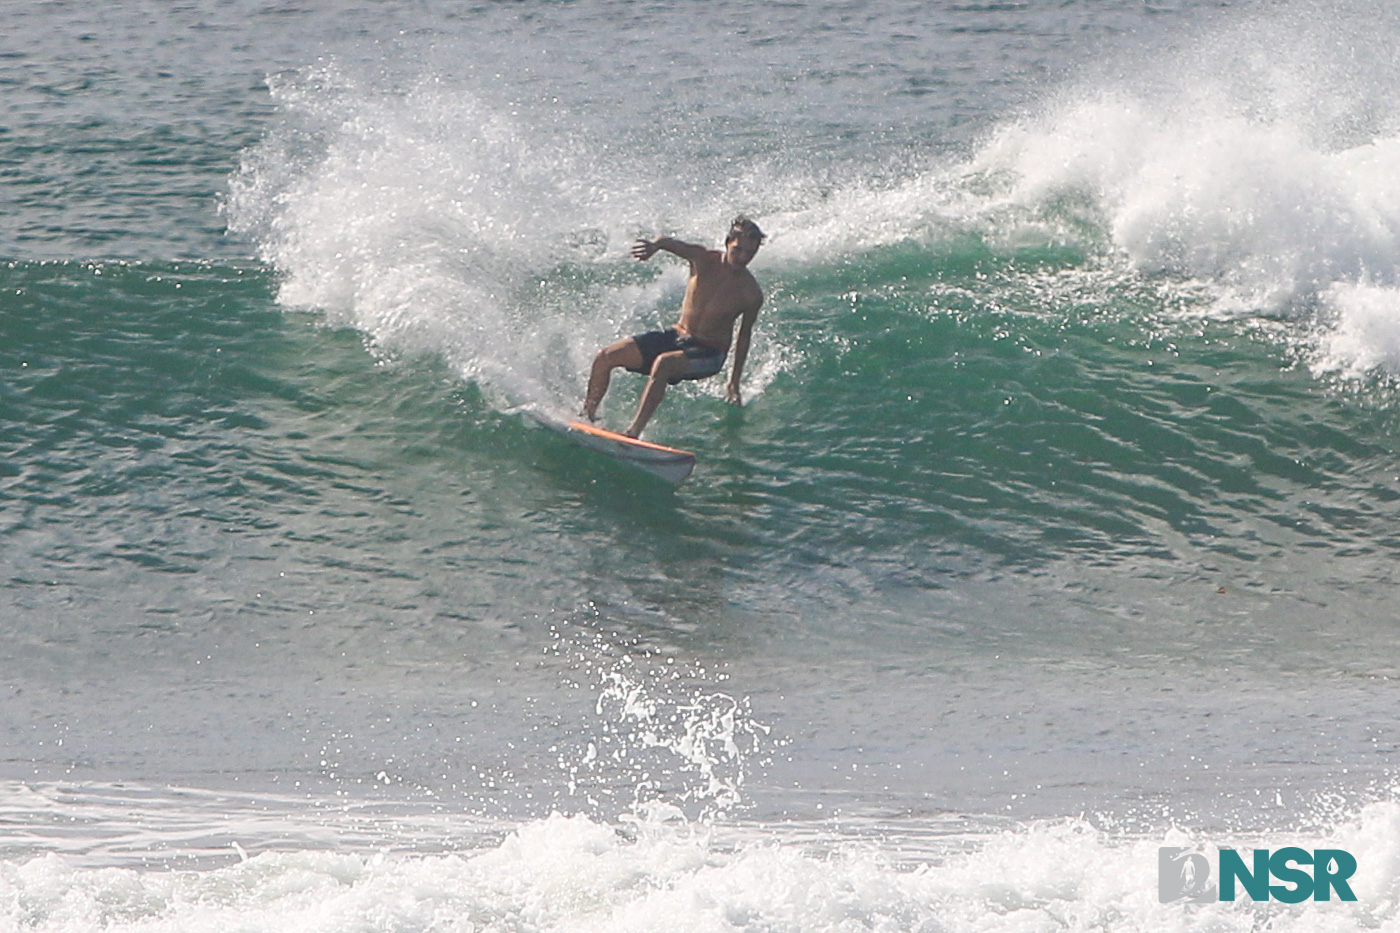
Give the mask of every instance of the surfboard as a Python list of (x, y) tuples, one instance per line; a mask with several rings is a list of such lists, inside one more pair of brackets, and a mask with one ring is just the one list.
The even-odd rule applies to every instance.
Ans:
[(560, 421), (536, 411), (529, 411), (530, 416), (540, 424), (558, 433), (579, 446), (603, 453), (631, 466), (641, 469), (674, 485), (683, 482), (694, 469), (697, 457), (691, 452), (635, 439), (580, 421)]

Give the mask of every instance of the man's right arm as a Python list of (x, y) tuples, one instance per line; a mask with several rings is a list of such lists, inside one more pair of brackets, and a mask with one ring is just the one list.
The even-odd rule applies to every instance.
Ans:
[(639, 239), (633, 246), (631, 251), (633, 256), (640, 261), (645, 261), (660, 250), (664, 250), (695, 264), (702, 260), (710, 251), (706, 247), (667, 237), (661, 237), (654, 240)]

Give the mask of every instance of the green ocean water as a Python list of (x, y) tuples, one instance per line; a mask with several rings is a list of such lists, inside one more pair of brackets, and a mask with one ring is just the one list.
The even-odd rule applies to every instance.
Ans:
[[(527, 614), (541, 586), (562, 606), (602, 598), (669, 604), (701, 574), (713, 586), (680, 603), (711, 614), (720, 591), (755, 613), (807, 616), (824, 632), (852, 614), (888, 614), (921, 591), (944, 592), (958, 580), (1086, 571), (1288, 590), (1276, 568), (1324, 567), (1364, 587), (1386, 577), (1394, 543), (1386, 504), (1396, 501), (1392, 413), (1383, 383), (1365, 394), (1315, 378), (1297, 358), (1289, 322), (1191, 320), (1166, 288), (1120, 281), (1061, 256), (1002, 256), (960, 244), (893, 248), (838, 269), (792, 270), (773, 284), (776, 306), (762, 329), (779, 362), (753, 405), (733, 410), (704, 388), (674, 392), (654, 437), (701, 451), (696, 479), (675, 493), (610, 461), (556, 442), (432, 356), (371, 353), (361, 333), (278, 307), (276, 273), (257, 263), (13, 263), (7, 268), (8, 482), (12, 533), (35, 544), (16, 567), (16, 579), (35, 586), (67, 573), (76, 582), (138, 572), (179, 579), (230, 567), (226, 538), (246, 565), (307, 546), (304, 563), (384, 587), (387, 606), (408, 579), (426, 587), (449, 554), (494, 569), (446, 590), (487, 612)], [(442, 595), (415, 607), (422, 614), (463, 612)], [(620, 383), (615, 409), (630, 409), (639, 385)], [(426, 543), (417, 521), (439, 526)]]

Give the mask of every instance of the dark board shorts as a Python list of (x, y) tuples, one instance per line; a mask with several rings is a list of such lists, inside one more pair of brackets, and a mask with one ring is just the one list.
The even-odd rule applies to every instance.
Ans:
[(721, 370), (727, 356), (727, 350), (703, 344), (688, 336), (683, 336), (675, 327), (662, 331), (655, 331), (636, 335), (632, 338), (641, 350), (642, 364), (638, 367), (629, 367), (630, 371), (649, 376), (656, 359), (661, 354), (678, 350), (683, 351), (688, 359), (688, 368), (684, 374), (669, 381), (673, 385), (683, 380), (707, 378), (716, 374)]

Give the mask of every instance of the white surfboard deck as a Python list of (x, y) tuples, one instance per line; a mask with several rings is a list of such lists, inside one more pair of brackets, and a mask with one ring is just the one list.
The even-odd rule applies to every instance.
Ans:
[(643, 470), (674, 485), (683, 482), (694, 469), (696, 458), (693, 453), (628, 437), (581, 421), (563, 421), (533, 410), (527, 410), (527, 414), (543, 426), (555, 431), (577, 445), (609, 455), (618, 460)]

